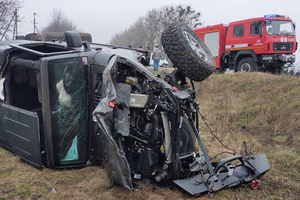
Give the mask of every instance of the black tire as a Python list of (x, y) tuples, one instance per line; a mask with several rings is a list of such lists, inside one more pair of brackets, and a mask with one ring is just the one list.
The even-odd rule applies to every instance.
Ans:
[[(203, 81), (208, 77), (216, 70), (215, 63), (214, 59), (211, 53), (207, 47), (194, 31), (185, 24), (181, 23), (182, 24), (172, 24), (162, 33), (161, 40), (163, 46), (166, 53), (173, 64), (182, 74), (192, 80), (197, 81)], [(194, 50), (190, 45), (192, 42), (194, 46)]]
[[(43, 34), (43, 40), (48, 41), (65, 41), (65, 33), (63, 32), (48, 32)], [(87, 33), (79, 33), (81, 37), (81, 40), (84, 41), (92, 42), (92, 38), (91, 34)]]
[(277, 72), (278, 70), (278, 75), (280, 75), (284, 74), (284, 68), (285, 64), (283, 64), (279, 66)]
[(247, 57), (248, 58), (244, 58), (240, 60), (237, 66), (237, 71), (251, 72), (255, 72), (259, 70), (258, 69), (257, 63), (254, 62), (253, 58)]
[(160, 67), (164, 68), (168, 66), (168, 64), (164, 63), (160, 66)]
[(218, 74), (224, 74), (226, 72), (227, 68), (216, 68), (216, 69), (215, 73)]
[(79, 33), (81, 37), (81, 40), (84, 41), (92, 42), (92, 38), (91, 34), (87, 33)]
[(273, 64), (267, 67), (266, 72), (274, 74), (276, 74), (280, 75), (284, 73), (284, 65), (286, 64), (281, 63), (279, 64)]
[(42, 38), (41, 34), (37, 33), (30, 33), (31, 34), (27, 34), (25, 37), (26, 40), (38, 41), (42, 41)]

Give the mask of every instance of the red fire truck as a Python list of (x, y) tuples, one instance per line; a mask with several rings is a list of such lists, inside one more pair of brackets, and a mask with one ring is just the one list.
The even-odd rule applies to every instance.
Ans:
[(295, 62), (295, 55), (293, 54), (297, 49), (297, 44), (295, 34), (295, 25), (291, 19), (282, 15), (266, 15), (263, 17), (243, 20), (229, 23), (229, 25), (225, 25), (221, 24), (199, 28), (194, 30), (209, 48), (215, 59), (216, 67), (219, 72), (225, 72), (227, 68), (237, 71), (261, 71), (275, 73), (282, 73), (285, 64)]

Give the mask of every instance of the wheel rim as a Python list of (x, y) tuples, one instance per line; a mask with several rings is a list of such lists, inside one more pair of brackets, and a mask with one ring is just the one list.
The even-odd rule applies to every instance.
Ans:
[(241, 70), (241, 71), (248, 72), (252, 71), (251, 70), (251, 67), (249, 63), (244, 63), (243, 65), (242, 63)]
[(183, 31), (183, 35), (191, 48), (198, 54), (201, 59), (207, 62), (208, 61), (208, 57), (205, 51), (196, 39), (196, 38), (186, 31)]

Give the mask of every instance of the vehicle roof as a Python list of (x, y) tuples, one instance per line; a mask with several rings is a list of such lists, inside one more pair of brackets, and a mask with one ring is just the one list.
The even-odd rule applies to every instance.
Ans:
[(291, 18), (279, 17), (256, 17), (258, 18), (253, 18), (241, 20), (233, 22), (230, 22), (229, 25), (232, 25), (244, 23), (255, 21), (273, 20), (286, 21), (292, 21), (292, 19)]
[(76, 52), (81, 51), (81, 48), (71, 48), (67, 46), (65, 42), (57, 42), (41, 41), (21, 40), (9, 40), (5, 41), (0, 41), (0, 51), (3, 51), (7, 49), (16, 49), (35, 54), (41, 56), (47, 56), (61, 54), (72, 53)]
[(194, 29), (194, 31), (198, 34), (204, 33), (204, 32), (206, 33), (210, 31), (213, 32), (217, 29), (221, 29), (224, 28), (225, 30), (226, 26), (223, 24), (218, 24), (214, 25), (209, 25), (205, 27), (202, 27)]
[[(33, 53), (40, 56), (47, 56), (72, 53), (83, 51), (84, 49), (83, 47), (73, 48), (68, 47), (65, 42), (56, 42), (42, 41), (20, 40), (8, 40), (4, 41), (0, 41), (0, 51), (3, 51), (7, 49), (17, 49), (28, 52)], [(114, 52), (121, 52), (131, 50), (128, 52), (135, 52), (144, 53), (148, 52), (146, 50), (142, 50), (124, 47), (120, 47), (109, 45), (104, 44), (90, 43), (91, 47), (96, 51), (101, 50), (107, 50), (118, 49), (120, 50)], [(53, 51), (46, 51), (46, 52), (41, 49), (36, 48), (44, 45), (49, 47), (56, 48), (58, 48)], [(99, 48), (94, 48), (97, 47)]]
[(66, 46), (65, 43), (52, 42), (40, 41), (24, 40), (6, 40), (4, 41), (0, 41), (0, 48), (4, 46), (8, 46), (12, 44), (38, 44), (45, 43), (57, 45), (62, 46)]

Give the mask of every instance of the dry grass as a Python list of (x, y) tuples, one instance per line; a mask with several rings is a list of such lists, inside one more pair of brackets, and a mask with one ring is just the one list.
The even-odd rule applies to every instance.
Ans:
[[(214, 199), (298, 199), (300, 195), (300, 142), (300, 79), (285, 77), (280, 77), (267, 74), (255, 73), (247, 74), (238, 73), (234, 74), (214, 75), (201, 83), (197, 84), (200, 108), (212, 128), (223, 141), (240, 153), (243, 141), (247, 141), (248, 145), (255, 154), (265, 152), (272, 168), (264, 177), (261, 185), (257, 191), (242, 186), (221, 191), (215, 194)], [(96, 166), (70, 170), (54, 170), (46, 169), (42, 171), (37, 170), (24, 163), (7, 151), (0, 149), (0, 199), (155, 199), (187, 199), (191, 197), (176, 189), (161, 188), (143, 181), (139, 184), (144, 188), (136, 192), (131, 192), (121, 187), (116, 187), (111, 188), (104, 170)], [(211, 157), (224, 149), (210, 136), (207, 128), (201, 122), (201, 136)], [(203, 196), (197, 199), (207, 199)], [(230, 155), (222, 155), (225, 157)]]
[[(300, 130), (300, 79), (285, 76), (281, 77), (268, 74), (258, 73), (244, 74), (246, 73), (234, 73), (236, 74), (214, 75), (203, 82), (197, 85), (199, 91), (198, 96), (201, 110), (214, 130), (224, 143), (235, 149), (236, 153), (243, 154), (242, 147), (243, 141), (246, 141), (252, 152), (256, 154), (262, 153), (266, 153), (271, 167), (271, 169), (263, 179), (262, 185), (258, 191), (252, 191), (241, 187), (229, 190), (225, 190), (215, 195), (218, 198), (232, 199), (234, 197), (241, 199), (298, 199), (300, 194)], [(212, 138), (205, 126), (201, 123), (202, 137), (211, 156), (224, 149)]]

